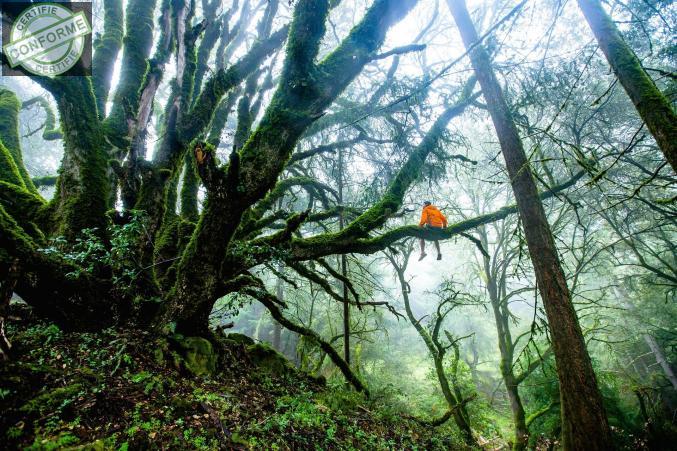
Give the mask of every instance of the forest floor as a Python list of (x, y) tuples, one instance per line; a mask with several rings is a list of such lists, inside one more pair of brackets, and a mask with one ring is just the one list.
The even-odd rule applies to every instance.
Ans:
[[(429, 427), (379, 402), (341, 388), (330, 388), (322, 381), (298, 372), (282, 357), (266, 346), (249, 342), (244, 337), (234, 335), (225, 341), (213, 375), (197, 376), (187, 370), (187, 360), (179, 359), (173, 342), (144, 333), (110, 329), (96, 333), (65, 333), (55, 325), (32, 318), (28, 310), (14, 308), (8, 331), (14, 347), (12, 360), (0, 363), (0, 442), (8, 449), (79, 449), (83, 450), (174, 449), (464, 449), (448, 431)], [(196, 367), (209, 367), (213, 362), (197, 359), (192, 362)]]

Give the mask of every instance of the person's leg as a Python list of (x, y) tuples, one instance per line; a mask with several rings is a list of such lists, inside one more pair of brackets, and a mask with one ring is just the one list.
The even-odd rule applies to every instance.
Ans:
[(425, 254), (425, 243), (424, 239), (421, 238), (419, 241), (420, 243), (420, 254), (419, 261), (423, 259), (427, 254)]
[(437, 260), (441, 260), (442, 256), (439, 242), (440, 241), (436, 240), (434, 242), (436, 250), (437, 250)]

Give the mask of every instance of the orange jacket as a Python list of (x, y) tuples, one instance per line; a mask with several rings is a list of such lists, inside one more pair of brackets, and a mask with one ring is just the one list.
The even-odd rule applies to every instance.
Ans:
[(423, 226), (426, 224), (430, 226), (437, 227), (447, 227), (447, 219), (434, 205), (429, 205), (424, 207), (422, 212), (421, 219), (419, 225)]

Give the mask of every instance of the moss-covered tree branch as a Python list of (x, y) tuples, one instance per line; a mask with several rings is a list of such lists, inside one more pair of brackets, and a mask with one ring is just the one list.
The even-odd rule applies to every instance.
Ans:
[[(402, 226), (387, 231), (379, 236), (371, 238), (355, 238), (343, 236), (339, 233), (329, 233), (307, 238), (295, 238), (292, 243), (292, 252), (295, 260), (310, 260), (337, 253), (354, 253), (371, 254), (385, 249), (396, 242), (409, 237), (421, 238), (431, 240), (442, 240), (454, 237), (482, 225), (494, 222), (505, 218), (510, 215), (518, 213), (517, 205), (513, 204), (502, 208), (494, 212), (481, 215), (449, 225), (446, 229), (438, 230), (433, 230), (413, 225)], [(569, 180), (540, 194), (540, 198), (544, 200), (553, 197), (558, 193), (574, 185), (586, 172), (580, 171)]]
[(211, 120), (213, 113), (225, 94), (239, 84), (250, 74), (259, 67), (260, 63), (273, 52), (283, 43), (287, 36), (289, 28), (285, 26), (271, 35), (268, 39), (257, 42), (247, 54), (236, 63), (228, 68), (220, 70), (206, 82), (202, 90), (198, 96), (192, 109), (185, 114), (180, 126), (180, 135), (182, 143), (189, 143), (205, 129)]
[(474, 98), (478, 98), (479, 94), (470, 95), (470, 91), (474, 85), (474, 78), (466, 86), (459, 102), (448, 108), (440, 115), (421, 142), (414, 150), (378, 202), (372, 207), (348, 225), (339, 235), (343, 237), (364, 237), (372, 230), (383, 225), (391, 215), (395, 213), (401, 207), (405, 194), (418, 177), (427, 157), (437, 146), (451, 119), (460, 115)]
[(9, 153), (22, 180), (23, 184), (30, 192), (37, 192), (27, 171), (23, 162), (23, 158), (19, 133), (19, 125), (18, 120), (21, 103), (17, 97), (12, 91), (5, 89), (0, 89), (0, 140)]
[[(209, 191), (206, 207), (180, 265), (176, 290), (170, 315), (179, 319), (180, 326), (189, 328), (204, 328), (206, 317), (215, 298), (215, 285), (212, 279), (229, 278), (236, 268), (222, 264), (226, 257), (228, 244), (238, 228), (243, 212), (263, 197), (275, 184), (299, 138), (307, 127), (328, 107), (358, 73), (368, 59), (355, 55), (360, 64), (350, 63), (350, 70), (338, 77), (322, 77), (325, 81), (319, 85), (314, 60), (324, 28), (328, 5), (325, 1), (319, 5), (300, 0), (296, 5), (281, 82), (260, 124), (239, 154), (235, 153), (228, 168), (227, 184)], [(358, 53), (375, 51), (382, 43), (387, 29), (404, 15), (416, 2), (410, 1), (377, 0), (340, 48), (339, 55), (345, 55), (353, 49)], [(227, 79), (207, 83), (202, 95), (215, 92), (215, 103), (223, 94), (223, 84), (227, 85)], [(192, 118), (199, 123), (206, 125), (213, 108)], [(203, 105), (199, 99), (195, 106)]]
[(578, 0), (579, 5), (600, 46), (613, 70), (644, 121), (649, 129), (673, 170), (677, 173), (677, 115), (668, 100), (661, 92), (647, 73), (636, 55), (624, 40), (621, 34), (612, 20), (604, 10), (600, 0)]
[(49, 101), (43, 96), (36, 96), (22, 103), (22, 109), (30, 108), (33, 105), (38, 104), (44, 111), (46, 116), (43, 128), (42, 138), (45, 140), (58, 140), (63, 138), (60, 126), (56, 127), (56, 115)]
[[(26, 302), (34, 308), (37, 314), (50, 319), (66, 329), (95, 330), (111, 325), (116, 317), (117, 304), (104, 295), (112, 288), (109, 280), (97, 278), (85, 273), (81, 269), (66, 261), (57, 258), (40, 251), (39, 247), (8, 213), (4, 207), (0, 204), (0, 266), (0, 270), (6, 270), (16, 258), (20, 260), (21, 276), (17, 282), (15, 290)], [(76, 278), (68, 278), (67, 273), (76, 273), (80, 275)]]
[(92, 79), (95, 95), (97, 102), (97, 110), (101, 120), (105, 115), (105, 108), (109, 93), (112, 79), (114, 65), (122, 45), (123, 39), (123, 0), (104, 0), (104, 26), (103, 35), (96, 37), (94, 44), (94, 54), (92, 62)]
[(125, 16), (126, 23), (120, 77), (113, 98), (113, 104), (110, 114), (104, 122), (107, 140), (119, 149), (126, 149), (130, 146), (129, 138), (130, 132), (135, 119), (139, 103), (139, 95), (148, 71), (148, 62), (153, 41), (154, 19), (154, 13), (156, 6), (156, 0), (130, 0), (127, 5)]

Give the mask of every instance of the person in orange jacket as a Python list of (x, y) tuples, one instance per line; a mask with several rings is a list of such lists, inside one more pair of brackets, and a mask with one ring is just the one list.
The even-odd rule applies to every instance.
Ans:
[[(447, 220), (437, 207), (433, 206), (430, 201), (425, 201), (420, 220), (419, 226), (434, 229), (438, 229), (440, 230), (447, 227)], [(420, 247), (421, 253), (419, 259), (419, 261), (426, 257), (425, 248), (425, 242), (422, 237), (420, 240)], [(435, 247), (438, 253), (437, 260), (441, 260), (442, 258), (439, 241), (438, 240), (434, 240)]]

